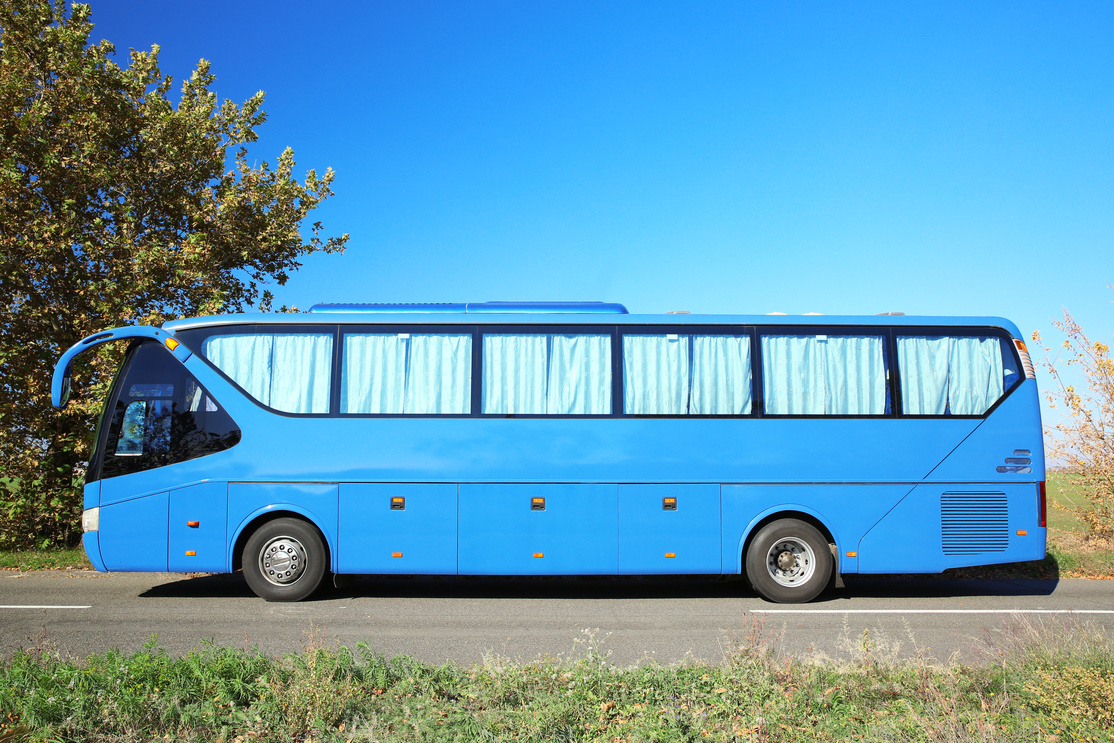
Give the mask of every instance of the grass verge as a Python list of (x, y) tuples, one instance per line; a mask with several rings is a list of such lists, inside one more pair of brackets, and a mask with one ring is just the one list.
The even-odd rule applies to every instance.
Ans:
[(82, 548), (75, 549), (49, 550), (0, 551), (0, 569), (28, 571), (35, 570), (62, 569), (94, 569)]
[(256, 652), (205, 646), (183, 657), (171, 657), (152, 642), (141, 653), (93, 655), (78, 663), (66, 661), (43, 647), (17, 653), (0, 667), (0, 741), (134, 741), (164, 738), (187, 741), (598, 741), (784, 741), (873, 740), (929, 741), (1108, 740), (1114, 727), (1114, 642), (1090, 623), (1012, 621), (980, 643), (981, 660), (973, 665), (934, 666), (921, 659), (895, 662), (873, 645), (868, 633), (850, 642), (847, 660), (804, 659), (779, 655), (776, 641), (759, 620), (752, 622), (730, 642), (723, 665), (690, 664), (620, 668), (609, 663), (597, 637), (587, 631), (574, 658), (513, 662), (494, 656), (472, 667), (430, 666), (402, 656), (387, 660), (366, 645), (325, 647), (311, 637), (303, 651), (274, 660)]

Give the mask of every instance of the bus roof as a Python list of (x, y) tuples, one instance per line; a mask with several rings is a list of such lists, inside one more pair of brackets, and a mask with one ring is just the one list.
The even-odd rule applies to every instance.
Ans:
[(613, 308), (622, 306), (603, 303), (584, 303), (597, 309), (558, 309), (565, 306), (583, 303), (548, 303), (549, 309), (542, 309), (543, 303), (516, 303), (451, 304), (447, 306), (460, 309), (448, 310), (445, 305), (431, 305), (437, 309), (419, 310), (424, 305), (398, 305), (399, 310), (389, 311), (390, 305), (369, 305), (376, 309), (355, 309), (360, 305), (334, 305), (308, 313), (268, 313), (221, 315), (169, 321), (161, 327), (169, 331), (245, 324), (264, 325), (348, 324), (353, 325), (513, 325), (520, 324), (543, 325), (671, 325), (686, 326), (719, 325), (798, 326), (820, 327), (827, 326), (963, 327), (997, 327), (1008, 331), (1015, 338), (1023, 338), (1014, 323), (1001, 317), (985, 316), (843, 315), (771, 315), (623, 314)]

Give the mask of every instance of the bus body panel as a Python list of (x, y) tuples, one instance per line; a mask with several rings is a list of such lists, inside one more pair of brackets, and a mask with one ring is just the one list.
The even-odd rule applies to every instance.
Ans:
[[(798, 512), (809, 515), (829, 531), (837, 547), (839, 572), (852, 573), (859, 571), (855, 555), (848, 555), (863, 533), (912, 490), (912, 484), (886, 484), (853, 483), (849, 484), (832, 484), (760, 485), (756, 484), (724, 485), (722, 489), (723, 505), (723, 572), (740, 573), (746, 541), (757, 527), (769, 517), (790, 512)], [(853, 502), (855, 509), (847, 508)]]
[(934, 484), (920, 484), (863, 536), (858, 545), (859, 573), (938, 572), (950, 568), (1044, 559), (1046, 530), (1038, 526), (1035, 511), (1038, 496), (1036, 484), (972, 483)]
[(579, 574), (616, 574), (618, 570), (618, 505), (617, 486), (613, 484), (509, 484), (470, 483), (459, 485), (459, 569), (462, 574), (504, 574), (527, 575)]
[(91, 509), (101, 505), (100, 491), (101, 492), (101, 481), (99, 480), (90, 483), (86, 483), (83, 488), (83, 509)]
[(243, 470), (241, 457), (233, 455), (234, 449), (201, 458), (178, 463), (171, 466), (137, 472), (101, 480), (99, 504), (103, 506), (132, 499), (139, 496), (186, 487), (213, 481), (227, 481), (241, 478), (235, 476)]
[[(230, 482), (228, 486), (228, 525), (235, 524), (229, 541), (229, 545), (235, 545), (244, 528), (262, 516), (279, 512), (290, 512), (303, 517), (318, 528), (325, 539), (330, 553), (330, 570), (335, 572), (337, 568), (337, 555), (338, 485), (334, 483), (290, 482), (272, 483), (248, 482)], [(227, 568), (229, 572), (235, 556), (229, 553)]]
[(964, 439), (926, 479), (935, 482), (962, 482), (974, 479), (996, 482), (1038, 482), (1046, 479), (1042, 428), (1038, 425), (1040, 420), (1040, 406), (1035, 379), (1025, 381), (989, 415), (973, 433)]
[(228, 562), (227, 528), (228, 498), (228, 487), (226, 482), (208, 482), (170, 491), (169, 548), (168, 567), (170, 571), (189, 572), (223, 572)]
[(165, 491), (100, 507), (100, 533), (109, 537), (99, 540), (101, 558), (107, 571), (167, 572), (167, 533), (169, 510), (169, 492)]
[[(174, 475), (189, 481), (213, 478), (279, 482), (504, 482), (667, 483), (920, 482), (981, 422), (976, 419), (935, 420), (831, 419), (751, 419), (433, 418), (296, 418), (268, 415), (268, 420), (242, 421), (243, 440), (233, 449), (174, 466)], [(119, 488), (123, 493), (157, 489), (168, 482), (158, 469), (123, 477), (136, 479)]]
[(347, 483), (339, 485), (338, 573), (424, 574), (454, 574), (458, 572), (457, 555), (458, 487), (453, 484), (406, 483)]
[(618, 535), (619, 574), (717, 574), (721, 572), (720, 517), (720, 486), (711, 484), (619, 484), (618, 489)]

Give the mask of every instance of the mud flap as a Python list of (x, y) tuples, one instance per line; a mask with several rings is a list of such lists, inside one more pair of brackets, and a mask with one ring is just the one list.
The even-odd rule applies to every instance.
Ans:
[(828, 544), (833, 557), (833, 574), (829, 588), (844, 589), (845, 585), (842, 579), (842, 575), (839, 568), (839, 554), (836, 545), (832, 544)]

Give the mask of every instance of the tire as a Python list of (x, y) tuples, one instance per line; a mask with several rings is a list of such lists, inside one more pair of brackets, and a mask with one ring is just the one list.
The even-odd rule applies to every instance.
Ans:
[(821, 532), (810, 524), (798, 519), (782, 519), (766, 524), (751, 541), (745, 557), (746, 574), (754, 590), (765, 599), (778, 603), (802, 603), (810, 601), (822, 593), (830, 581), (834, 562), (828, 541)]
[(278, 518), (261, 525), (247, 540), (242, 555), (243, 573), (250, 588), (259, 596), (267, 601), (280, 602), (299, 601), (306, 598), (319, 588), (328, 566), (327, 552), (321, 532), (310, 523), (292, 518)]

